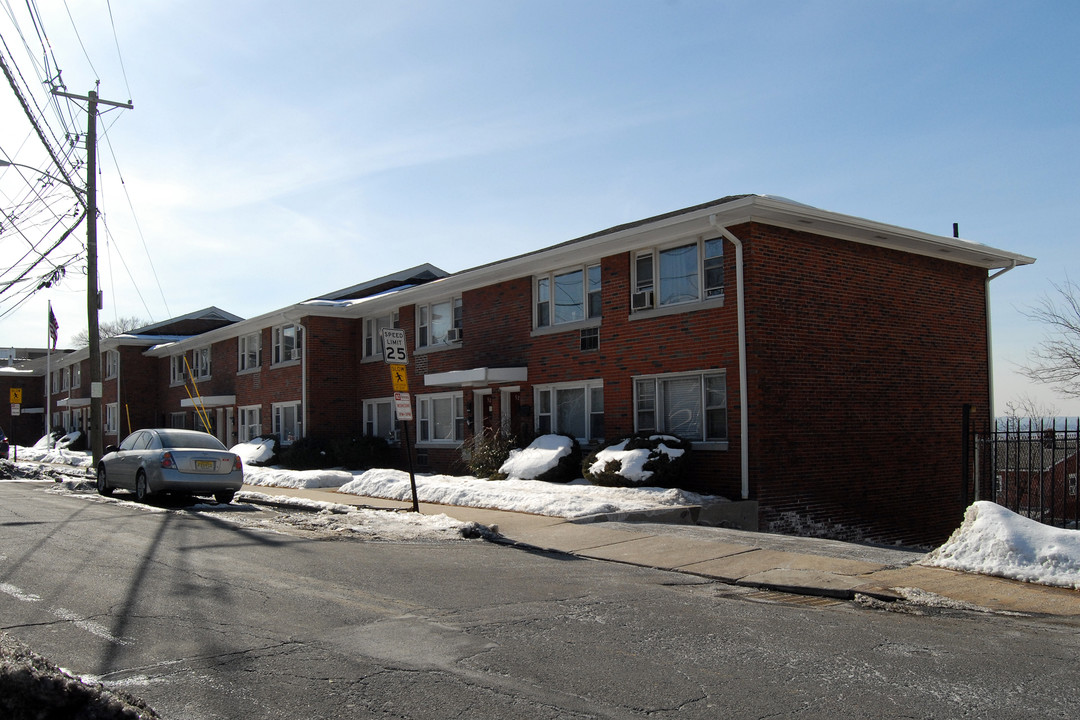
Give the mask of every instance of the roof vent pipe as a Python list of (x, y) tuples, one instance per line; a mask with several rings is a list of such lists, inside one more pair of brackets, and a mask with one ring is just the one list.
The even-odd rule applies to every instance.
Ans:
[(736, 247), (736, 289), (738, 341), (740, 415), (741, 492), (741, 499), (745, 500), (749, 499), (749, 469), (747, 372), (744, 297), (743, 242), (728, 230), (717, 222), (716, 215), (709, 215), (709, 224)]

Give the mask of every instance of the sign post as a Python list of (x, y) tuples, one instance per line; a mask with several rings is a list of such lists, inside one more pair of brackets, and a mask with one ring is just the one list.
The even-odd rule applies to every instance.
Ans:
[(411, 398), (409, 391), (407, 373), (408, 357), (405, 330), (397, 328), (383, 328), (382, 333), (384, 360), (390, 367), (395, 400), (394, 405), (395, 418), (403, 423), (403, 431), (408, 461), (412, 498), (412, 512), (419, 512), (418, 496), (415, 478), (412, 453), (407, 424), (414, 419)]
[(11, 426), (12, 439), (10, 444), (13, 452), (13, 460), (18, 460), (18, 454), (17, 445), (14, 439), (17, 436), (15, 428), (15, 417), (21, 415), (21, 405), (23, 401), (23, 393), (22, 388), (18, 388), (12, 387), (9, 392), (10, 408), (10, 413), (12, 417), (12, 428)]

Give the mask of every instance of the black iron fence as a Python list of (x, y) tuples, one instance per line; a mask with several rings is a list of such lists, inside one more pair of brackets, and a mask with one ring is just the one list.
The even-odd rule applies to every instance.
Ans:
[(1042, 420), (999, 420), (994, 428), (974, 435), (972, 448), (973, 494), (975, 499), (988, 499), (1024, 516), (1049, 525), (1075, 529), (1080, 527), (1080, 504), (1078, 500), (1078, 451), (1080, 447), (1080, 418)]

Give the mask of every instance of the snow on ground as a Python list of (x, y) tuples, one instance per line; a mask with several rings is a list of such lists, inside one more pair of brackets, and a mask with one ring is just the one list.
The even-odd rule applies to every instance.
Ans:
[[(583, 480), (566, 484), (551, 483), (514, 479), (488, 481), (478, 478), (441, 475), (415, 476), (419, 501), (450, 505), (497, 509), (568, 518), (575, 518), (604, 513), (618, 513), (677, 506), (709, 504), (722, 500), (713, 496), (704, 496), (681, 490), (654, 488), (616, 488), (593, 486)], [(406, 501), (411, 500), (411, 488), (408, 473), (395, 470), (377, 469), (358, 474), (353, 480), (340, 488), (339, 492)]]
[[(978, 501), (968, 508), (962, 524), (945, 543), (921, 560), (921, 564), (1002, 577), (1041, 584), (1080, 589), (1080, 531), (1054, 528), (1031, 520), (990, 502)], [(516, 479), (492, 481), (469, 477), (438, 475), (416, 475), (418, 497), (422, 502), (485, 508), (571, 518), (603, 513), (619, 513), (664, 507), (722, 502), (722, 498), (660, 488), (616, 488), (593, 486), (582, 480), (567, 485)], [(275, 467), (258, 467), (245, 464), (245, 482), (249, 485), (295, 488), (338, 488), (341, 493), (411, 502), (411, 488), (408, 474), (398, 470), (376, 469), (360, 472), (337, 470), (291, 471)], [(87, 453), (18, 447), (18, 460), (57, 463), (80, 467), (90, 467)], [(417, 520), (414, 514), (376, 512), (370, 519), (343, 523), (356, 526), (369, 522), (397, 523)], [(340, 513), (342, 506), (324, 502), (319, 515)], [(376, 532), (392, 537), (394, 531), (384, 527)], [(276, 498), (281, 502), (299, 502), (294, 498)]]
[(1024, 517), (992, 502), (978, 500), (968, 508), (961, 525), (944, 544), (927, 555), (921, 564), (1075, 589), (1080, 589), (1080, 531), (1054, 528)]

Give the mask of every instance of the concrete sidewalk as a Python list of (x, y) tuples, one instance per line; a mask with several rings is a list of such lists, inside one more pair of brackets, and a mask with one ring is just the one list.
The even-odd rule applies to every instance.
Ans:
[[(594, 517), (585, 522), (508, 511), (420, 503), (421, 514), (444, 514), (461, 521), (471, 521), (497, 529), (503, 543), (572, 554), (583, 558), (624, 563), (691, 574), (735, 585), (851, 600), (858, 594), (887, 601), (913, 599), (950, 602), (953, 606), (1080, 619), (1080, 592), (970, 573), (917, 565), (920, 553), (824, 540), (661, 522), (606, 522)], [(244, 485), (248, 491), (388, 510), (411, 509), (410, 503), (338, 493), (335, 489), (298, 489)], [(678, 509), (668, 513), (669, 519), (678, 521)]]

